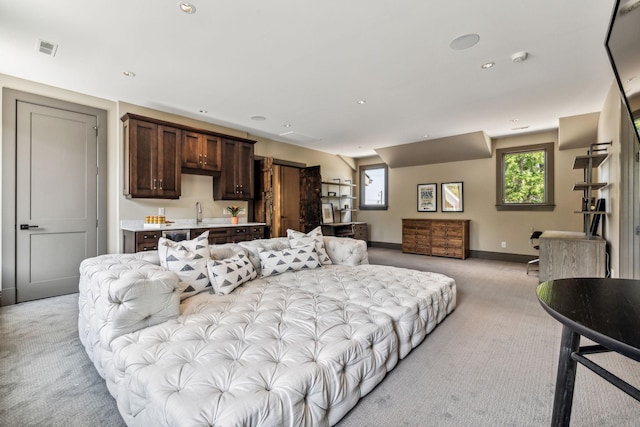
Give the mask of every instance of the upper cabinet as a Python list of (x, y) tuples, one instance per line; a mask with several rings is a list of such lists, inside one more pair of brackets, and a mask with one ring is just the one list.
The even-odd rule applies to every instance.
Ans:
[(165, 198), (178, 199), (181, 194), (181, 173), (213, 176), (213, 199), (236, 200), (249, 200), (253, 198), (254, 150), (255, 141), (146, 117), (128, 113), (121, 118), (124, 124), (125, 159), (124, 194), (132, 198)]
[(124, 193), (127, 197), (148, 198), (160, 198), (175, 199), (179, 198), (181, 190), (181, 177), (180, 164), (182, 131), (178, 128), (148, 121), (134, 115), (125, 115), (122, 119), (124, 123), (124, 146), (125, 164)]
[(243, 141), (228, 139), (223, 137), (221, 140), (222, 144), (221, 155), (221, 165), (222, 163), (220, 177), (214, 177), (213, 196), (215, 200), (251, 200), (254, 196), (254, 142), (250, 141)]
[(181, 164), (183, 173), (188, 173), (206, 175), (212, 175), (221, 170), (221, 137), (192, 131), (184, 131), (182, 138), (182, 159)]

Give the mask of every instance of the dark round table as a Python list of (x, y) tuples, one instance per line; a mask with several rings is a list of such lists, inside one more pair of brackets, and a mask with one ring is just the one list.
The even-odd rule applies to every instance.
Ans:
[[(542, 306), (549, 314), (563, 325), (552, 419), (552, 426), (569, 426), (577, 365), (580, 363), (640, 402), (640, 391), (587, 358), (586, 355), (590, 354), (613, 351), (640, 362), (640, 280), (600, 278), (570, 278), (548, 281), (540, 284), (536, 291), (539, 300)], [(585, 336), (598, 345), (580, 347), (580, 336)]]

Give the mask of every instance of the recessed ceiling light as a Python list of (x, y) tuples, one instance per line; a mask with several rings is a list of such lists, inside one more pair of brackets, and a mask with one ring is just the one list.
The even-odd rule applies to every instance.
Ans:
[(125, 70), (122, 74), (127, 77), (134, 77), (137, 75), (134, 72)]
[(188, 14), (194, 14), (196, 11), (196, 9), (194, 5), (190, 3), (185, 2), (181, 2), (180, 4), (179, 2), (179, 8), (184, 12)]
[(480, 39), (480, 35), (473, 33), (465, 34), (457, 37), (451, 41), (449, 46), (453, 50), (462, 50), (470, 48), (474, 46), (478, 43)]
[(292, 125), (290, 124), (284, 124), (283, 127), (288, 128), (292, 127)]
[(362, 105), (366, 103), (366, 100), (359, 100), (358, 99), (357, 104)]
[(266, 119), (266, 117), (257, 115), (255, 116), (253, 116), (249, 119), (256, 121), (265, 121)]
[(481, 65), (482, 70), (483, 69), (487, 69), (491, 68), (496, 64), (493, 62), (488, 62)]

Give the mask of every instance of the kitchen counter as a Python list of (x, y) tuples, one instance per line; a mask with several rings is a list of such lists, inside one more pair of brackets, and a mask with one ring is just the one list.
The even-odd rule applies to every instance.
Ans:
[[(128, 253), (153, 250), (157, 250), (159, 238), (164, 236), (175, 241), (194, 238), (194, 234), (191, 230), (209, 230), (209, 244), (216, 244), (233, 243), (264, 238), (266, 233), (266, 223), (244, 222), (231, 225), (228, 218), (204, 218), (201, 223), (196, 224), (194, 220), (176, 220), (172, 223), (163, 225), (157, 224), (146, 224), (141, 220), (121, 220), (121, 227), (123, 235), (123, 252)], [(176, 232), (181, 235), (176, 236)]]
[(238, 224), (231, 224), (227, 218), (205, 218), (202, 222), (196, 225), (194, 219), (181, 219), (173, 220), (173, 223), (165, 224), (145, 224), (143, 220), (121, 220), (121, 230), (136, 232), (138, 231), (159, 230), (176, 230), (207, 229), (229, 227), (263, 226), (267, 223), (252, 222), (241, 222)]

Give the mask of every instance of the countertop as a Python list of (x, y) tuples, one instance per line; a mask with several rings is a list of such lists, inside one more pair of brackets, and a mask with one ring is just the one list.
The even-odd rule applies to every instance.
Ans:
[(221, 228), (254, 226), (265, 226), (267, 223), (251, 222), (241, 222), (238, 224), (231, 224), (229, 218), (204, 218), (202, 222), (197, 225), (193, 219), (175, 219), (173, 223), (161, 225), (159, 224), (152, 225), (148, 224), (145, 226), (144, 220), (122, 220), (120, 228), (123, 230), (137, 232), (137, 231), (156, 230), (181, 230)]

